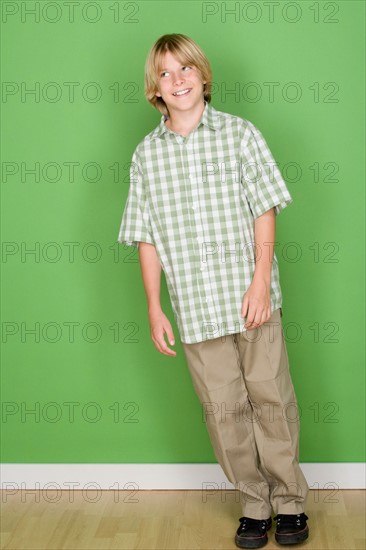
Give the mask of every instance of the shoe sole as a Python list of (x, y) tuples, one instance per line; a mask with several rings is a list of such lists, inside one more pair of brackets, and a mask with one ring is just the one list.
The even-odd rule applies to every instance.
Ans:
[(283, 545), (290, 544), (295, 544), (301, 542), (302, 542), (308, 538), (309, 534), (309, 530), (308, 525), (305, 529), (297, 533), (285, 534), (281, 534), (275, 533), (275, 539), (278, 543)]
[(236, 534), (235, 538), (235, 542), (238, 547), (241, 548), (260, 548), (264, 546), (268, 542), (268, 538), (267, 531), (272, 528), (272, 524), (266, 528), (266, 532), (261, 536), (249, 538), (250, 537), (241, 537)]
[(248, 537), (245, 541), (244, 539), (237, 536), (235, 537), (235, 541), (236, 545), (240, 548), (260, 548), (267, 544), (268, 540), (268, 537), (269, 536), (265, 535), (260, 537), (256, 537), (251, 540)]

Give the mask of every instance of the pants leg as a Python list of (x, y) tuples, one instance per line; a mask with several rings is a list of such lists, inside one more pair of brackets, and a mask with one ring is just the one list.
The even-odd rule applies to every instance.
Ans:
[(299, 464), (299, 443), (300, 421), (297, 402), (289, 368), (289, 362), (279, 308), (272, 313), (271, 318), (260, 327), (235, 335), (240, 362), (249, 398), (256, 413), (256, 421), (253, 425), (261, 465), (270, 487), (270, 501), (274, 513), (296, 514), (304, 511), (309, 488)]
[[(299, 513), (303, 511), (308, 488), (306, 481), (298, 465), (298, 439), (299, 421), (289, 422), (288, 417), (297, 404), (288, 368), (288, 360), (278, 308), (265, 324), (257, 329), (192, 344), (182, 343), (195, 390), (204, 410), (207, 428), (215, 455), (224, 472), (240, 493), (243, 515), (257, 519), (265, 519), (271, 515), (271, 505), (274, 513)], [(283, 409), (289, 410), (288, 415), (282, 416)], [(260, 337), (254, 337), (262, 329)]]
[(216, 458), (230, 482), (240, 490), (242, 505), (245, 511), (245, 515), (258, 519), (268, 518), (271, 514), (268, 484), (258, 465), (258, 458), (252, 420), (243, 421), (246, 415), (249, 419), (252, 412), (240, 367), (233, 335), (226, 335), (225, 337), (213, 339), (193, 344), (182, 343), (184, 349), (195, 390), (202, 404), (205, 415), (206, 424)]

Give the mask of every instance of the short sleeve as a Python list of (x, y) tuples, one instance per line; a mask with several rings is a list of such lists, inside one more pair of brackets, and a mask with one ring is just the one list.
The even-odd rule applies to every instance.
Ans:
[(130, 171), (130, 186), (122, 217), (118, 238), (119, 243), (125, 243), (130, 246), (139, 247), (138, 242), (146, 242), (151, 244), (155, 244), (153, 237), (152, 232), (148, 202), (146, 198), (145, 188), (143, 178), (143, 171), (140, 158), (136, 149), (132, 157), (132, 161)]
[(241, 145), (241, 181), (244, 187), (245, 194), (254, 218), (256, 218), (275, 206), (275, 214), (277, 215), (287, 206), (294, 201), (282, 177), (281, 173), (263, 136), (259, 129), (254, 126), (251, 122), (247, 121), (248, 123)]

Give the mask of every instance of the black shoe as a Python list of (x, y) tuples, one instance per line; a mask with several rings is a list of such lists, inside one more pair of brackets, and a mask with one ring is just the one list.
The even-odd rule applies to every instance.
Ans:
[(275, 534), (275, 540), (281, 544), (293, 544), (301, 542), (308, 538), (309, 534), (309, 528), (307, 525), (306, 520), (310, 518), (304, 513), (299, 514), (279, 514), (274, 517), (274, 520), (277, 520), (277, 524)]
[(239, 518), (240, 524), (235, 536), (235, 542), (238, 547), (243, 548), (259, 548), (265, 545), (268, 541), (267, 530), (271, 528), (272, 524), (272, 519), (271, 517), (266, 520), (261, 520), (245, 517)]

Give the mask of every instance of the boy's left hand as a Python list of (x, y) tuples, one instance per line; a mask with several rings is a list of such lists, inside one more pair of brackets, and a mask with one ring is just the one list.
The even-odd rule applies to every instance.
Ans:
[(268, 320), (271, 316), (270, 289), (270, 281), (268, 281), (263, 278), (254, 276), (251, 284), (244, 296), (241, 311), (241, 316), (247, 318), (246, 322), (244, 326), (247, 329), (257, 328)]

